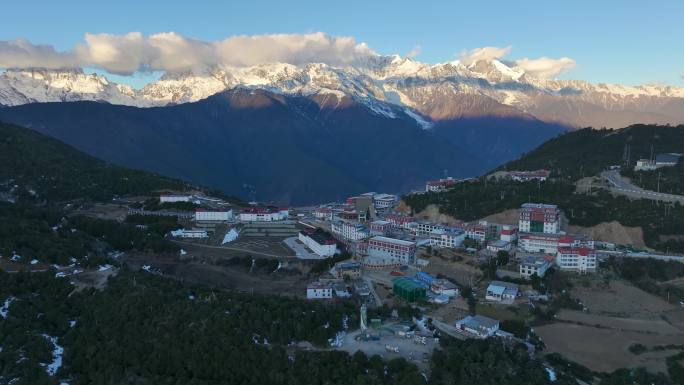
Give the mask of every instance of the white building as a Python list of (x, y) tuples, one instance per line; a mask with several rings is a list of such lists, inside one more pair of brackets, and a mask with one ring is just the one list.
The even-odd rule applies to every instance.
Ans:
[(369, 237), (369, 231), (362, 224), (358, 223), (352, 223), (344, 221), (338, 221), (331, 224), (331, 231), (335, 234), (341, 235), (344, 239), (352, 241), (357, 241)]
[(526, 252), (535, 253), (557, 254), (560, 235), (556, 234), (530, 233), (526, 234), (520, 234), (518, 242), (518, 248)]
[(412, 264), (415, 260), (416, 242), (402, 240), (380, 236), (376, 236), (368, 240), (368, 255), (364, 261), (364, 265), (371, 267), (395, 266)]
[(500, 233), (500, 240), (508, 242), (513, 242), (517, 240), (518, 234), (517, 230), (518, 229), (513, 226), (508, 225), (504, 225), (501, 230)]
[(412, 229), (412, 233), (417, 236), (427, 236), (434, 231), (443, 228), (443, 226), (437, 223), (424, 221), (414, 222)]
[(172, 237), (185, 238), (207, 238), (209, 233), (205, 230), (191, 230), (179, 229), (177, 230), (171, 231), (170, 233)]
[(456, 327), (460, 330), (479, 338), (486, 338), (494, 336), (499, 329), (499, 321), (491, 318), (479, 315), (468, 316), (463, 319), (456, 322)]
[(251, 207), (242, 211), (239, 215), (240, 221), (245, 222), (267, 222), (278, 221), (287, 219), (289, 215), (289, 211), (287, 208), (259, 207)]
[(551, 262), (549, 260), (539, 257), (530, 256), (523, 258), (519, 266), (519, 272), (522, 277), (526, 279), (530, 279), (534, 274), (541, 278), (545, 275), (547, 271), (551, 266)]
[(536, 170), (534, 171), (511, 171), (507, 174), (515, 181), (522, 182), (526, 182), (535, 180), (540, 181), (546, 181), (550, 174), (549, 170)]
[(320, 282), (313, 282), (307, 286), (307, 299), (329, 299), (333, 297), (333, 290), (330, 285), (324, 284)]
[(507, 302), (512, 303), (517, 296), (518, 292), (518, 286), (512, 283), (500, 281), (492, 281), (486, 290), (485, 298), (490, 301), (503, 302)]
[(597, 256), (595, 250), (587, 247), (581, 247), (579, 248), (560, 248), (557, 253), (556, 263), (559, 268), (563, 270), (575, 271), (581, 273), (595, 272), (597, 268)]
[(333, 210), (330, 208), (325, 207), (321, 207), (313, 210), (313, 215), (316, 219), (321, 220), (332, 220), (333, 218)]
[(232, 210), (214, 210), (196, 209), (195, 214), (195, 221), (201, 222), (202, 221), (227, 221), (232, 220), (233, 216)]
[(506, 241), (500, 240), (487, 244), (487, 250), (492, 252), (497, 253), (500, 251), (510, 251), (511, 249), (511, 243)]
[(656, 165), (654, 160), (649, 159), (638, 159), (634, 168), (635, 171), (652, 171), (656, 169)]
[(444, 191), (448, 188), (454, 186), (459, 181), (451, 177), (448, 177), (444, 179), (434, 180), (426, 182), (425, 192), (440, 192)]
[(387, 194), (381, 193), (383, 194), (375, 194), (373, 197), (373, 204), (376, 210), (384, 211), (389, 209), (393, 207), (397, 202), (397, 198), (395, 195)]
[(316, 254), (323, 257), (330, 257), (336, 254), (337, 250), (337, 244), (335, 240), (328, 235), (321, 232), (313, 231), (308, 232), (306, 231), (300, 231), (298, 237), (299, 240)]
[(560, 230), (560, 211), (556, 205), (533, 203), (526, 203), (521, 206), (519, 221), (519, 232), (557, 234)]
[(191, 201), (193, 197), (190, 195), (177, 195), (167, 194), (163, 194), (161, 195), (160, 196), (160, 203), (165, 203), (186, 202), (191, 202)]
[(462, 229), (447, 227), (443, 227), (433, 230), (429, 235), (429, 242), (430, 246), (434, 247), (451, 248), (456, 248), (460, 247), (463, 242), (465, 238), (465, 233)]
[(432, 281), (430, 286), (430, 290), (435, 293), (441, 295), (445, 295), (449, 297), (454, 297), (459, 295), (459, 290), (457, 286), (451, 282), (447, 280), (443, 279), (436, 279)]

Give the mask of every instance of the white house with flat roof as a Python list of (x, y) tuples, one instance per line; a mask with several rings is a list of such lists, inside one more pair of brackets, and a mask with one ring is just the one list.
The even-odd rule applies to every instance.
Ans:
[(518, 292), (518, 285), (509, 282), (497, 281), (492, 281), (487, 288), (485, 298), (490, 301), (510, 303), (514, 301), (517, 296)]
[(472, 316), (468, 316), (456, 322), (456, 326), (459, 330), (475, 337), (484, 339), (495, 335), (499, 329), (499, 321), (491, 318), (479, 315)]

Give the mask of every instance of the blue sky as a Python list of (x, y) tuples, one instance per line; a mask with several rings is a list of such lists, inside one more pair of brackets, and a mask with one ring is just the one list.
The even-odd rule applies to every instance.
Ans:
[[(683, 29), (684, 1), (525, 1), (519, 2), (490, 0), (481, 5), (473, 1), (349, 1), (339, 2), (304, 1), (162, 1), (121, 0), (100, 5), (91, 1), (58, 1), (11, 2), (2, 5), (3, 20), (0, 26), (0, 40), (24, 38), (34, 43), (54, 45), (58, 50), (66, 50), (83, 41), (85, 32), (120, 34), (137, 31), (147, 35), (172, 31), (184, 36), (204, 40), (219, 40), (230, 36), (272, 33), (304, 33), (321, 31), (333, 36), (350, 36), (382, 54), (406, 54), (418, 45), (422, 49), (416, 60), (433, 63), (456, 59), (460, 51), (484, 46), (513, 47), (507, 59), (549, 57), (570, 57), (576, 61), (577, 67), (559, 77), (602, 82), (616, 82), (629, 84), (658, 83), (684, 86), (684, 33)], [(116, 80), (139, 86), (155, 75), (117, 76)]]

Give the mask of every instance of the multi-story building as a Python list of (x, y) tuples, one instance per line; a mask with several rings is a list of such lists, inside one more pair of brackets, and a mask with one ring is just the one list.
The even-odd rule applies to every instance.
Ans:
[(331, 229), (334, 234), (338, 234), (346, 240), (353, 241), (357, 241), (366, 238), (370, 235), (368, 231), (365, 226), (359, 223), (343, 221), (337, 221), (332, 223)]
[(530, 279), (534, 274), (541, 278), (545, 275), (547, 270), (551, 267), (551, 262), (548, 258), (531, 256), (528, 256), (523, 258), (519, 266), (519, 272), (522, 277), (526, 279)]
[(517, 240), (518, 234), (517, 230), (518, 229), (513, 226), (508, 225), (504, 225), (501, 230), (500, 233), (500, 240), (508, 242), (513, 242)]
[(559, 237), (558, 248), (575, 248), (586, 247), (591, 249), (595, 249), (595, 241), (583, 235), (578, 234), (574, 235), (567, 235)]
[(379, 236), (368, 239), (368, 255), (363, 263), (369, 267), (375, 267), (396, 266), (412, 264), (415, 260), (416, 244), (415, 242)]
[(383, 194), (375, 194), (373, 197), (373, 204), (376, 210), (384, 212), (390, 209), (395, 205), (397, 201), (397, 197), (395, 195), (387, 194), (381, 193)]
[(596, 252), (594, 249), (586, 247), (580, 247), (578, 248), (559, 248), (556, 259), (556, 264), (560, 269), (574, 271), (581, 273), (594, 272), (597, 268), (597, 257)]
[(298, 238), (299, 240), (316, 254), (323, 257), (330, 257), (336, 254), (337, 250), (337, 241), (322, 231), (299, 231)]
[(333, 211), (331, 208), (325, 207), (321, 207), (314, 209), (312, 213), (315, 218), (319, 220), (332, 220), (333, 218)]
[(391, 223), (387, 221), (383, 220), (378, 220), (374, 221), (369, 224), (370, 230), (370, 234), (374, 236), (381, 235), (379, 236), (384, 236), (389, 234), (391, 229)]
[(411, 231), (415, 236), (427, 236), (435, 230), (443, 228), (443, 226), (437, 223), (424, 221), (418, 221), (413, 224)]
[(240, 221), (247, 222), (269, 222), (283, 220), (287, 219), (289, 215), (289, 208), (263, 207), (251, 207), (242, 211), (239, 216)]
[(456, 248), (460, 247), (463, 242), (465, 238), (465, 232), (459, 228), (451, 227), (442, 227), (434, 230), (429, 234), (430, 246), (436, 247), (451, 248)]
[(411, 216), (399, 214), (389, 214), (384, 217), (394, 228), (399, 229), (409, 229), (411, 223), (415, 222), (415, 219)]
[(558, 234), (530, 233), (520, 234), (518, 241), (518, 248), (526, 252), (535, 253), (539, 253), (556, 254), (558, 250), (559, 238), (562, 236)]
[(233, 216), (233, 210), (215, 210), (199, 209), (195, 209), (195, 221), (200, 222), (223, 222), (227, 221), (232, 220)]
[(560, 211), (556, 205), (533, 203), (526, 203), (521, 206), (519, 221), (519, 232), (557, 234), (560, 230)]
[(454, 186), (459, 181), (451, 177), (448, 177), (444, 179), (434, 180), (426, 182), (425, 192), (440, 192), (444, 191), (448, 188)]
[(307, 299), (328, 299), (332, 298), (332, 294), (333, 290), (329, 284), (325, 284), (320, 282), (312, 282), (307, 287)]

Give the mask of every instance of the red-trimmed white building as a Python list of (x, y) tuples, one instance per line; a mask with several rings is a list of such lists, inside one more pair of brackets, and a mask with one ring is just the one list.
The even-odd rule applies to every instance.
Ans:
[(337, 251), (337, 243), (335, 239), (324, 233), (317, 231), (308, 231), (304, 230), (299, 232), (298, 237), (299, 240), (316, 254), (323, 257), (332, 257)]
[(500, 233), (500, 240), (508, 242), (513, 242), (517, 240), (518, 236), (517, 228), (513, 226), (508, 225), (504, 225), (501, 230)]
[(407, 215), (397, 214), (389, 214), (385, 216), (385, 220), (389, 222), (394, 228), (409, 229), (411, 223), (415, 222), (415, 218)]
[(251, 207), (242, 211), (239, 215), (240, 221), (245, 222), (268, 222), (284, 220), (288, 218), (289, 214), (289, 208), (261, 207)]
[(558, 250), (559, 239), (562, 235), (555, 234), (533, 233), (521, 233), (518, 240), (518, 248), (526, 252), (537, 253), (556, 254)]
[(526, 203), (521, 206), (518, 229), (519, 227), (519, 232), (557, 234), (560, 230), (560, 211), (556, 205), (533, 203)]
[(199, 208), (195, 210), (195, 222), (222, 222), (229, 221), (233, 219), (233, 210), (211, 210)]
[(597, 268), (597, 257), (596, 252), (593, 248), (585, 247), (581, 247), (577, 248), (559, 248), (557, 253), (556, 262), (557, 266), (562, 270), (576, 271), (580, 273), (595, 272)]
[(415, 261), (416, 246), (415, 242), (379, 236), (368, 239), (368, 255), (363, 262), (364, 266), (372, 268), (392, 267), (411, 264)]
[(391, 231), (391, 224), (389, 221), (381, 220), (375, 220), (377, 221), (370, 222), (369, 226), (370, 228), (370, 234), (375, 236), (376, 235), (384, 236), (389, 234)]
[(426, 182), (425, 192), (440, 192), (444, 191), (448, 188), (454, 186), (459, 181), (451, 177), (448, 177), (444, 179), (434, 180)]

